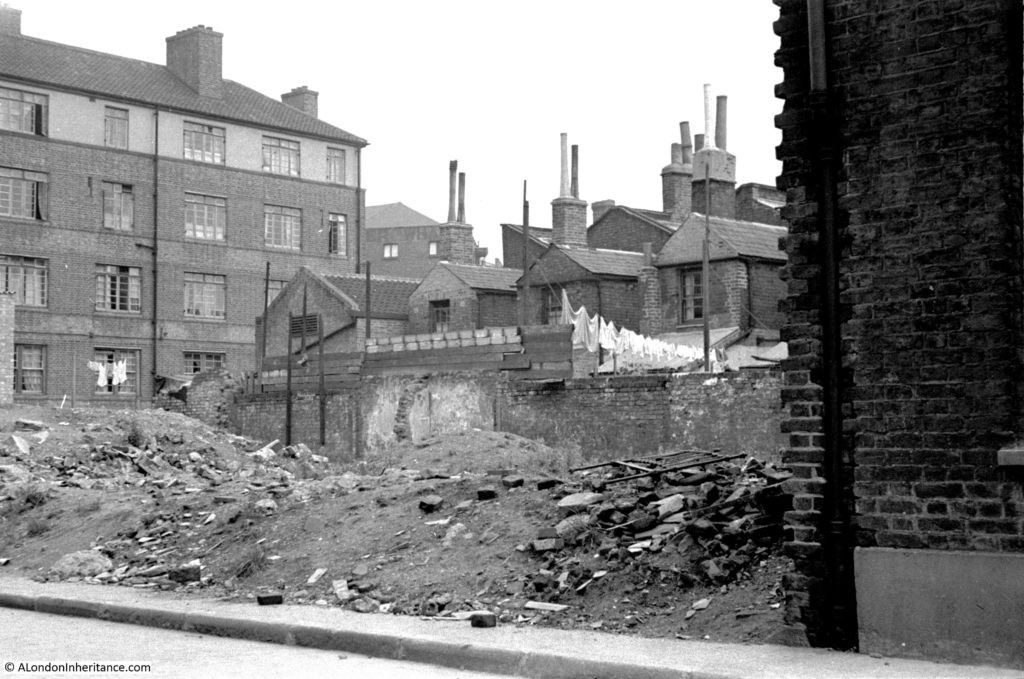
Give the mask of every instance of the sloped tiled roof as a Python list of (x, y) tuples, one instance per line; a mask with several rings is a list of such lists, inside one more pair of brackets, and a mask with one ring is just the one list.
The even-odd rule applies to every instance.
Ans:
[(629, 277), (637, 277), (643, 263), (644, 257), (642, 253), (604, 249), (561, 246), (554, 246), (570, 259), (585, 269), (596, 274)]
[[(710, 221), (710, 259), (715, 260), (730, 259), (741, 257), (764, 259), (781, 262), (786, 262), (786, 254), (778, 249), (779, 239), (788, 232), (785, 227), (711, 216)], [(702, 261), (705, 216), (698, 213), (691, 213), (682, 226), (665, 244), (655, 259), (655, 265), (662, 266), (696, 263)]]
[[(371, 276), (371, 317), (397, 316), (408, 317), (408, 297), (419, 284), (418, 280), (375, 276)], [(365, 292), (366, 280), (365, 275), (355, 274), (329, 274), (322, 276), (327, 282), (355, 302), (360, 312), (365, 310)]]
[[(551, 242), (553, 229), (549, 227), (528, 226), (531, 239), (535, 241), (546, 245)], [(523, 225), (515, 224), (502, 223), (501, 227), (509, 230), (517, 234), (522, 234)]]
[(400, 202), (366, 207), (366, 228), (379, 228), (438, 225), (438, 222)]
[(442, 262), (437, 266), (443, 266), (473, 290), (487, 290), (512, 293), (516, 292), (516, 282), (522, 275), (522, 270), (502, 267), (493, 267), (457, 264)]
[(366, 144), (365, 140), (233, 81), (224, 79), (222, 98), (202, 97), (179, 79), (165, 66), (24, 36), (4, 35), (0, 41), (0, 77), (144, 104), (154, 105), (199, 116), (227, 120), (304, 135), (314, 136), (361, 146)]

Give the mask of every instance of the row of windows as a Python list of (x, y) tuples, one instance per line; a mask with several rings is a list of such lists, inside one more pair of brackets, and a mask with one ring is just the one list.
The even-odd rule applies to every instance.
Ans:
[[(48, 95), (0, 87), (0, 128), (43, 136), (47, 135)], [(202, 123), (185, 121), (183, 125), (183, 158), (204, 163), (225, 164), (226, 128)], [(262, 167), (265, 172), (290, 176), (301, 176), (300, 142), (271, 136), (264, 135), (262, 142)], [(104, 144), (109, 148), (127, 149), (129, 145), (129, 110), (106, 105), (104, 115)], [(344, 184), (346, 177), (346, 149), (328, 147), (326, 154), (326, 182)]]
[[(97, 264), (95, 270), (95, 309), (99, 311), (141, 313), (142, 299), (141, 271), (139, 267)], [(40, 307), (47, 307), (48, 277), (48, 263), (45, 259), (0, 255), (0, 291), (13, 294), (17, 305)], [(221, 320), (226, 319), (226, 276), (196, 272), (184, 272), (184, 316), (188, 317)], [(283, 286), (283, 281), (272, 281), (271, 300)]]
[[(383, 246), (383, 259), (397, 259), (399, 256), (399, 243), (385, 243)], [(439, 253), (438, 249), (439, 245), (438, 241), (428, 241), (428, 255), (435, 258)]]
[[(47, 184), (47, 174), (0, 167), (0, 216), (40, 220), (45, 220), (45, 191)], [(195, 193), (185, 193), (184, 225), (186, 237), (202, 240), (226, 241), (227, 203), (226, 198)], [(285, 206), (265, 205), (264, 210), (265, 245), (273, 247), (300, 249), (302, 213), (300, 209)], [(131, 185), (102, 181), (103, 207), (103, 226), (112, 230), (131, 231), (134, 227), (134, 193)], [(328, 253), (347, 257), (347, 216), (339, 213), (328, 213)]]
[[(23, 394), (46, 394), (47, 352), (47, 345), (15, 344), (13, 360), (14, 374), (14, 391)], [(126, 381), (114, 385), (113, 371), (105, 370), (106, 376), (96, 381), (93, 393), (132, 395), (138, 392), (138, 377), (139, 353), (135, 350), (96, 348), (93, 353), (93, 361), (109, 367), (124, 360)], [(226, 357), (224, 353), (208, 352), (183, 352), (183, 373), (190, 375), (226, 367)]]
[[(680, 272), (680, 318), (682, 322), (698, 320), (703, 319), (703, 299), (702, 276), (701, 272)], [(550, 325), (558, 324), (561, 318), (562, 308), (561, 290), (555, 290), (548, 287), (544, 292), (542, 312), (544, 323)], [(447, 308), (435, 310), (433, 301), (431, 304), (431, 312), (433, 331), (437, 332), (436, 328), (447, 323)]]

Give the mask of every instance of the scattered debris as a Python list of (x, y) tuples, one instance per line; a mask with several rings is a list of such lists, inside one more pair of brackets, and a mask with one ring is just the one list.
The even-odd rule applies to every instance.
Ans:
[(65, 579), (73, 577), (91, 577), (112, 569), (113, 563), (110, 559), (96, 551), (90, 550), (83, 550), (63, 555), (51, 568), (51, 573), (59, 579)]
[(306, 582), (307, 585), (311, 585), (316, 584), (319, 580), (327, 571), (327, 569), (322, 567), (316, 569), (309, 577)]
[(257, 604), (261, 606), (272, 605), (278, 605), (283, 604), (283, 595), (280, 593), (268, 593), (264, 594), (257, 594), (256, 598)]
[(523, 607), (526, 609), (553, 612), (560, 612), (568, 609), (569, 606), (560, 604), (538, 601), (531, 601), (526, 602)]
[(419, 504), (419, 508), (426, 513), (431, 513), (440, 509), (444, 502), (444, 500), (441, 496), (434, 494), (430, 494), (421, 498)]

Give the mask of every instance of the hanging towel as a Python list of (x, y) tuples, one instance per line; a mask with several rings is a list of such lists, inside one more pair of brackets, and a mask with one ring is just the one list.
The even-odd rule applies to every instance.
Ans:
[(107, 364), (105, 363), (93, 361), (89, 361), (87, 365), (91, 371), (97, 372), (97, 378), (96, 387), (103, 387), (107, 386), (107, 379), (108, 373), (107, 368)]
[(561, 290), (561, 313), (559, 323), (565, 325), (570, 324), (574, 324), (573, 312), (566, 292), (563, 287)]

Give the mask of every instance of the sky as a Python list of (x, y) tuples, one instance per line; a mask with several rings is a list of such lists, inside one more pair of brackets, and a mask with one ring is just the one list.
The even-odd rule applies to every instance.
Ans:
[(703, 84), (711, 84), (712, 95), (728, 95), (728, 150), (737, 156), (737, 183), (756, 182), (773, 185), (781, 167), (774, 155), (780, 137), (772, 119), (782, 109), (773, 89), (783, 76), (772, 60), (779, 41), (771, 29), (779, 10), (770, 0), (635, 0), (631, 2), (598, 0), (375, 0), (364, 2), (178, 0), (155, 3), (115, 0), (4, 0), (22, 11), (22, 32), (27, 35), (164, 65), (168, 35), (201, 23), (223, 34), (223, 76), (275, 98), (301, 84), (319, 92), (319, 118), (370, 141), (363, 153), (363, 185), (368, 206), (399, 201), (440, 222), (447, 218), (449, 160), (457, 160), (466, 177), (466, 216), (479, 243), (489, 248), (489, 261), (501, 256), (500, 223), (521, 223), (523, 181), (527, 179), (531, 225), (551, 226), (551, 200), (559, 195), (561, 132), (579, 147), (579, 196), (590, 203), (608, 198), (633, 207), (661, 210), (661, 169), (670, 161), (670, 144), (679, 141), (679, 121), (689, 120), (693, 134), (704, 132)]

